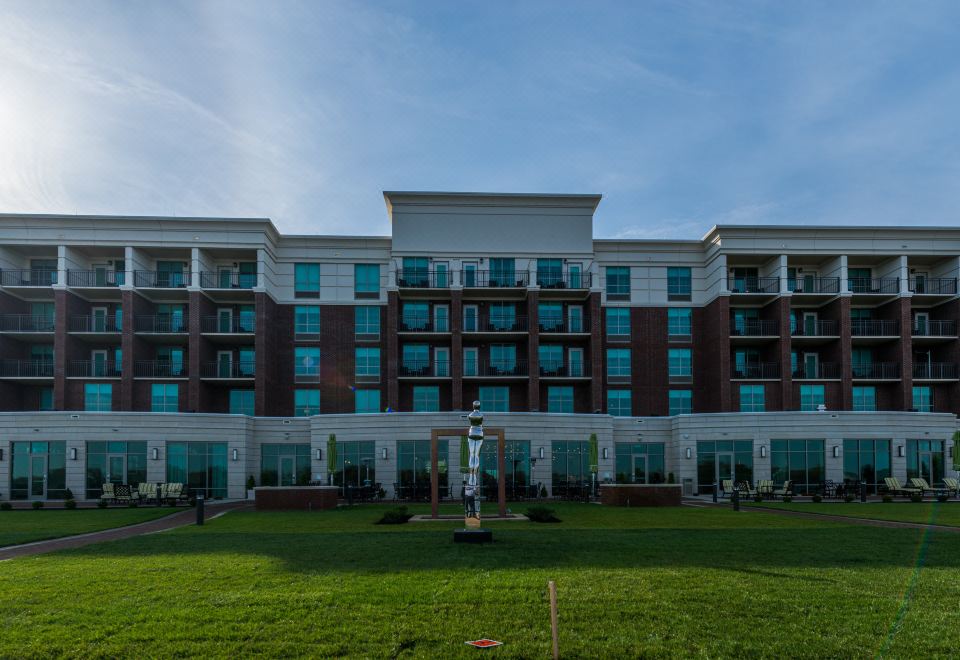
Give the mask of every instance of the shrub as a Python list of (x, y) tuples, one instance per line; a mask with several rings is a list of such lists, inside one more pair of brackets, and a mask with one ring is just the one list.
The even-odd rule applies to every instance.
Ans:
[(758, 494), (753, 497), (753, 501), (759, 503), (763, 502), (762, 501), (762, 496)]
[(102, 509), (106, 509), (108, 505), (107, 501), (103, 500), (100, 500), (97, 505), (98, 508)]
[(949, 498), (949, 496), (945, 494), (938, 494), (937, 497), (937, 501), (940, 502), (947, 502)]
[(922, 494), (918, 493), (911, 493), (910, 496), (910, 501), (915, 503), (919, 503), (923, 501), (923, 499)]
[(382, 524), (386, 525), (391, 524), (403, 524), (407, 522), (412, 518), (412, 514), (408, 513), (406, 505), (386, 511), (381, 518), (374, 524)]
[(844, 496), (844, 501), (848, 503), (854, 502), (856, 498), (855, 495), (849, 493)]
[(894, 500), (891, 494), (884, 494), (882, 497), (882, 502), (885, 503), (892, 503)]
[(249, 490), (253, 490), (256, 486), (256, 484), (255, 479), (253, 475), (250, 475), (247, 480), (246, 485), (246, 489)]
[(530, 521), (541, 523), (555, 523), (562, 521), (554, 515), (554, 510), (543, 506), (536, 506), (527, 508), (526, 515)]
[(34, 510), (38, 510), (44, 507), (44, 502), (42, 501), (33, 501), (32, 503), (32, 507)]
[(541, 484), (540, 489), (540, 494), (539, 492), (540, 498), (544, 499), (548, 497), (548, 494), (546, 489), (544, 485)]
[(134, 501), (130, 501), (128, 505), (129, 508), (136, 508), (139, 506), (138, 502)]
[(792, 501), (792, 497), (789, 495), (784, 495), (782, 499), (783, 502), (786, 503), (791, 503)]
[(822, 495), (818, 493), (812, 496), (812, 501), (815, 503), (821, 503), (823, 499)]
[(4, 511), (8, 511), (12, 510), (12, 505), (8, 502), (4, 502), (0, 503), (0, 510)]
[(75, 498), (73, 493), (71, 489), (67, 488), (65, 491), (65, 495), (64, 499), (67, 500), (74, 500)]
[(68, 510), (73, 510), (77, 508), (77, 505), (75, 500), (71, 499), (67, 499), (64, 503), (64, 508)]
[(669, 471), (667, 480), (667, 484), (674, 484), (675, 480), (674, 473), (670, 472)]

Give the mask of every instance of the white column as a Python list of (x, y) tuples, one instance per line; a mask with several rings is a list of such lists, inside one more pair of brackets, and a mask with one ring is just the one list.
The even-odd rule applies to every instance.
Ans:
[(66, 271), (67, 271), (66, 262), (66, 246), (62, 245), (57, 245), (57, 277), (55, 286), (59, 288), (65, 288), (67, 284)]
[(851, 293), (849, 288), (848, 265), (848, 260), (847, 255), (840, 255), (840, 294), (847, 294)]

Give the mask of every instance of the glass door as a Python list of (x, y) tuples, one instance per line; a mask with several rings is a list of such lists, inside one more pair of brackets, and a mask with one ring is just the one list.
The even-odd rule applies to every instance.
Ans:
[(463, 310), (463, 332), (477, 332), (478, 328), (478, 307), (475, 305), (464, 305)]
[(814, 312), (804, 312), (803, 317), (803, 334), (806, 336), (817, 336), (817, 314)]
[(231, 268), (225, 267), (218, 268), (218, 288), (224, 289), (228, 289), (232, 288), (232, 278), (233, 272)]
[(478, 349), (474, 347), (463, 349), (463, 357), (464, 361), (463, 372), (464, 376), (478, 376)]
[(647, 455), (633, 455), (633, 483), (640, 484), (648, 484), (647, 463)]
[(583, 308), (577, 305), (573, 305), (568, 308), (568, 317), (569, 333), (580, 333), (584, 332), (583, 325)]
[(295, 457), (280, 457), (280, 486), (290, 486), (295, 485)]
[(463, 280), (462, 285), (465, 287), (477, 287), (477, 264), (474, 262), (463, 262)]
[(584, 377), (583, 356), (583, 348), (568, 348), (569, 375), (571, 377)]
[(217, 331), (220, 333), (228, 333), (232, 332), (232, 322), (233, 314), (232, 309), (219, 309), (217, 316)]
[(91, 332), (106, 332), (107, 309), (103, 307), (95, 307), (91, 309), (92, 317), (92, 323)]
[(99, 287), (104, 287), (108, 286), (108, 266), (104, 265), (94, 265), (94, 286)]
[(105, 377), (107, 374), (107, 368), (106, 364), (107, 360), (107, 351), (103, 350), (95, 350), (91, 352), (91, 371), (90, 376), (95, 378), (100, 377)]
[(730, 479), (735, 485), (734, 453), (717, 453), (715, 459), (715, 478), (719, 488), (723, 489), (723, 482)]
[(447, 288), (449, 285), (449, 264), (446, 262), (434, 262), (435, 276), (435, 288)]
[(30, 499), (46, 499), (47, 455), (31, 456), (30, 463), (31, 467), (30, 476)]
[(925, 312), (919, 312), (914, 315), (914, 324), (913, 335), (924, 336), (927, 336), (927, 331), (929, 319), (929, 314)]
[(230, 378), (232, 370), (232, 351), (219, 351), (217, 358), (217, 374), (219, 378)]
[(440, 377), (445, 377), (449, 376), (449, 362), (450, 356), (449, 349), (445, 347), (438, 347), (434, 349), (435, 368), (434, 371), (434, 375)]
[(569, 287), (574, 289), (578, 289), (582, 288), (582, 268), (581, 264), (570, 264), (568, 267)]
[(804, 353), (804, 377), (808, 379), (814, 379), (818, 378), (818, 353)]
[(122, 484), (126, 483), (125, 464), (125, 455), (108, 455), (107, 466), (108, 466), (107, 481), (113, 484)]

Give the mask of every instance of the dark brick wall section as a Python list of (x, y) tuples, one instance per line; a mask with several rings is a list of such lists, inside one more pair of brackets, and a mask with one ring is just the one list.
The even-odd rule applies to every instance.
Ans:
[(611, 506), (644, 507), (681, 506), (682, 490), (681, 485), (641, 485), (619, 484), (600, 484), (601, 504)]
[(590, 345), (585, 352), (585, 357), (588, 361), (591, 375), (591, 400), (590, 409), (606, 411), (606, 399), (604, 385), (604, 344), (605, 320), (601, 305), (601, 292), (594, 291), (589, 294), (586, 315), (590, 330)]
[(764, 392), (769, 410), (791, 410), (793, 396), (792, 367), (791, 358), (792, 344), (790, 332), (790, 319), (791, 301), (790, 297), (782, 297), (769, 306), (776, 312), (775, 317), (778, 322), (780, 338), (776, 345), (780, 351), (774, 360), (780, 364), (781, 372), (781, 381), (776, 409), (770, 406), (773, 400), (770, 396), (769, 390)]
[(398, 293), (391, 290), (388, 294), (388, 302), (386, 312), (387, 319), (386, 336), (386, 353), (391, 356), (395, 356), (392, 360), (388, 360), (385, 371), (387, 400), (386, 405), (395, 410), (399, 409), (399, 393), (397, 377), (397, 358), (399, 352), (397, 330), (400, 305)]
[(730, 376), (731, 372), (729, 330), (730, 317), (729, 312), (729, 298), (725, 296), (715, 300), (703, 308), (695, 308), (693, 314), (694, 331), (697, 340), (694, 344), (693, 359), (693, 412), (727, 412), (732, 410), (730, 393), (731, 389)]
[(463, 349), (463, 295), (462, 290), (456, 289), (451, 291), (450, 313), (451, 317), (451, 363), (450, 367), (451, 379), (451, 387), (450, 410), (464, 410), (466, 407), (463, 400)]
[(338, 491), (337, 487), (299, 487), (265, 488), (261, 487), (255, 489), (255, 504), (256, 510), (295, 510), (310, 511), (336, 508)]
[(529, 371), (528, 390), (527, 395), (530, 411), (544, 411), (547, 407), (547, 402), (540, 399), (539, 370), (539, 327), (538, 323), (539, 301), (539, 290), (532, 290), (528, 292), (527, 305), (528, 327), (529, 331), (527, 350)]

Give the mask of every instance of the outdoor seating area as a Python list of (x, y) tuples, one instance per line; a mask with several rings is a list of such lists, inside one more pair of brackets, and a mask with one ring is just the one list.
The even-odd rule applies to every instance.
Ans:
[(128, 484), (103, 483), (100, 501), (108, 504), (127, 505), (131, 503), (150, 503), (159, 504), (164, 503), (174, 506), (180, 502), (190, 500), (187, 490), (182, 483), (141, 483), (135, 486)]

